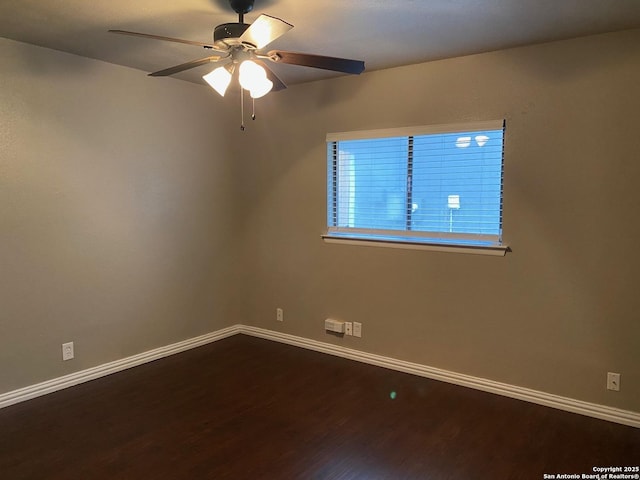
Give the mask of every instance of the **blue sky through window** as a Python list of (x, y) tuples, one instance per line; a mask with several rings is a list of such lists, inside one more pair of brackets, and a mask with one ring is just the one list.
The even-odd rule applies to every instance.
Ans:
[(409, 230), (417, 232), (447, 232), (451, 233), (500, 235), (501, 223), (502, 156), (503, 138), (502, 129), (481, 131), (430, 134), (417, 136), (338, 141), (336, 149), (329, 152), (330, 169), (329, 174), (330, 199), (329, 226), (381, 230)]
[(429, 135), (414, 137), (413, 187), (413, 202), (417, 207), (412, 216), (412, 230), (460, 233), (493, 234), (499, 235), (500, 228), (502, 157), (502, 131), (477, 132)]

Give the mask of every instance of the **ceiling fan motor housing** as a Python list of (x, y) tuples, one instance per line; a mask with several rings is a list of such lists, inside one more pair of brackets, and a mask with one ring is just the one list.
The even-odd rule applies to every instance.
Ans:
[(251, 24), (239, 23), (225, 23), (215, 27), (213, 36), (215, 47), (224, 50), (228, 49), (231, 46), (240, 44), (239, 38)]

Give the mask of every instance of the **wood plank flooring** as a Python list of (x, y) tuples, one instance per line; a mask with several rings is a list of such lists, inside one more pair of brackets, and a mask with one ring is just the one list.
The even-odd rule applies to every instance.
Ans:
[(627, 466), (640, 464), (640, 430), (363, 364), (239, 334), (222, 341), (0, 410), (0, 478), (4, 480), (25, 479), (191, 479), (343, 480), (412, 479), (542, 479), (544, 474), (587, 474), (596, 466)]

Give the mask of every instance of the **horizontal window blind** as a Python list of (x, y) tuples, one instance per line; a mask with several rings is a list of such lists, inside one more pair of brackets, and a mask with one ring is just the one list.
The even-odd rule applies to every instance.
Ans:
[(499, 244), (501, 240), (502, 222), (502, 186), (504, 121), (467, 124), (427, 126), (359, 132), (347, 132), (327, 135), (328, 176), (327, 180), (328, 234), (371, 239), (381, 239), (454, 243)]
[(401, 127), (385, 129), (369, 130), (346, 132), (328, 133), (326, 136), (326, 142), (335, 142), (345, 140), (365, 140), (378, 138), (403, 137), (448, 133), (459, 131), (475, 132), (489, 130), (502, 130), (504, 126), (504, 120), (493, 120), (489, 121), (467, 122), (463, 124), (446, 124), (415, 126)]

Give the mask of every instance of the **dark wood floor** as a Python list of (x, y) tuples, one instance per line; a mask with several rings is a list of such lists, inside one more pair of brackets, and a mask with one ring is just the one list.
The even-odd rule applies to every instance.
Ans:
[(217, 479), (363, 479), (542, 479), (544, 473), (591, 473), (594, 466), (637, 465), (640, 461), (640, 430), (417, 377), (246, 336), (238, 336), (0, 410), (0, 479)]

